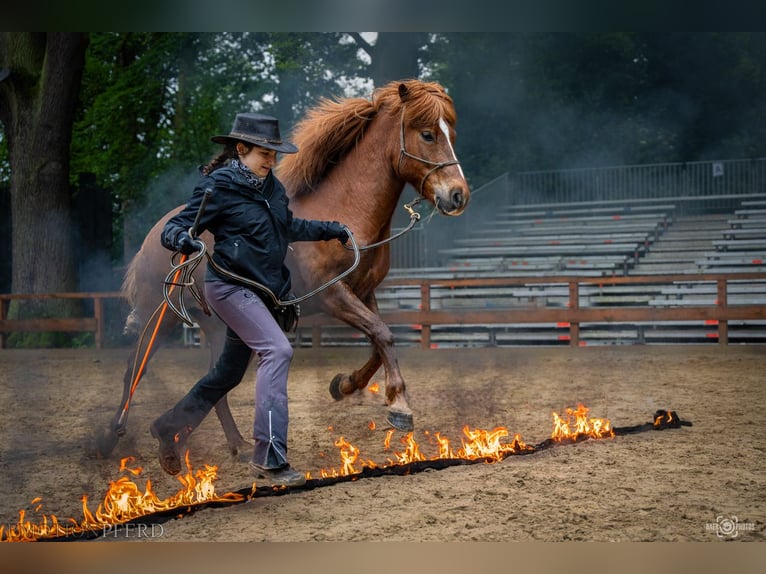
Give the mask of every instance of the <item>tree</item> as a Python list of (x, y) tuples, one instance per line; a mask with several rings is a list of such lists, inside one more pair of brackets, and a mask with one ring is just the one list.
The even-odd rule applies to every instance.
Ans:
[(348, 78), (358, 79), (365, 72), (364, 65), (356, 56), (358, 48), (353, 41), (345, 41), (348, 36), (342, 33), (270, 33), (268, 39), (267, 51), (273, 56), (276, 100), (274, 114), (288, 131), (307, 109), (315, 104), (320, 97), (332, 97), (341, 95), (341, 85)]
[(269, 64), (262, 55), (265, 34), (155, 33), (93, 33), (87, 56), (82, 95), (82, 109), (75, 126), (74, 173), (93, 173), (101, 187), (109, 189), (118, 208), (113, 235), (123, 238), (121, 251), (112, 253), (116, 260), (130, 258), (153, 223), (168, 210), (186, 199), (198, 174), (195, 168), (209, 160), (216, 148), (210, 140), (211, 134), (228, 132), (235, 113), (261, 100), (274, 85), (268, 74)]
[[(426, 52), (432, 76), (447, 86), (458, 107), (458, 152), (474, 187), (507, 172), (691, 161), (721, 158), (762, 157), (766, 151), (766, 101), (762, 96), (766, 82), (766, 33), (648, 33), (644, 32), (568, 33), (533, 32), (527, 33), (440, 33)], [(479, 173), (472, 172), (472, 166), (481, 166)]]
[(366, 40), (361, 33), (352, 33), (351, 35), (359, 46), (368, 54), (371, 60), (371, 74), (375, 87), (381, 86), (391, 81), (408, 78), (421, 77), (421, 63), (420, 58), (421, 50), (427, 45), (429, 37), (427, 33), (396, 33), (387, 32), (378, 34), (374, 44)]
[(279, 117), (285, 134), (307, 106), (315, 103), (318, 96), (338, 95), (339, 80), (360, 70), (353, 42), (342, 43), (342, 33), (92, 33), (82, 92), (82, 110), (76, 122), (72, 171), (76, 173), (94, 173), (100, 185), (110, 190), (118, 209), (113, 235), (123, 238), (121, 251), (112, 253), (115, 259), (130, 259), (151, 225), (168, 210), (186, 200), (198, 175), (196, 169), (219, 150), (210, 140), (211, 134), (228, 132), (236, 112), (259, 111)]
[[(7, 69), (7, 76), (0, 83), (0, 116), (7, 139), (11, 177), (10, 187), (12, 222), (12, 291), (23, 293), (45, 293), (71, 291), (77, 285), (71, 222), (69, 175), (71, 134), (88, 39), (85, 33), (24, 33), (2, 32), (0, 36), (0, 69)], [(22, 309), (36, 316), (46, 313), (39, 302), (16, 302), (9, 311), (9, 317), (17, 316)]]

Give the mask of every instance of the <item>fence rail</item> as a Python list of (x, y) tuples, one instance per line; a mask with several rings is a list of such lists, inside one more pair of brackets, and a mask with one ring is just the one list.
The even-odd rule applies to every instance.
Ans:
[[(82, 292), (80, 293), (22, 294), (0, 294), (0, 349), (5, 348), (7, 334), (13, 332), (94, 332), (95, 344), (98, 349), (103, 348), (104, 338), (104, 299), (121, 299), (125, 296), (119, 292)], [(7, 319), (7, 308), (11, 300), (50, 300), (53, 299), (70, 299), (89, 300), (93, 302), (93, 316), (84, 317), (13, 319)]]
[[(727, 296), (729, 283), (736, 281), (766, 280), (766, 272), (721, 274), (677, 274), (642, 276), (598, 277), (555, 277), (463, 278), (459, 279), (403, 278), (385, 281), (380, 287), (407, 286), (420, 286), (420, 300), (417, 310), (398, 310), (381, 313), (381, 318), (389, 325), (419, 325), (421, 329), (421, 348), (431, 348), (431, 327), (438, 325), (486, 325), (552, 323), (568, 326), (570, 346), (580, 346), (579, 327), (581, 323), (600, 323), (697, 321), (716, 322), (719, 345), (728, 345), (728, 322), (736, 320), (766, 320), (766, 305), (729, 305)], [(506, 308), (445, 310), (432, 308), (432, 289), (436, 287), (449, 288), (472, 287), (506, 287), (543, 284), (547, 286), (562, 285), (568, 289), (568, 302), (565, 308)], [(650, 306), (620, 306), (580, 307), (580, 286), (585, 285), (671, 285), (679, 283), (712, 282), (718, 287), (715, 305), (708, 304), (654, 307)], [(327, 315), (316, 315), (300, 319), (302, 326), (311, 330), (312, 346), (320, 346), (323, 327), (343, 324)]]
[[(762, 280), (766, 279), (766, 272), (717, 274), (676, 274), (641, 276), (596, 277), (531, 277), (443, 278), (398, 278), (385, 280), (379, 289), (410, 286), (419, 287), (420, 301), (415, 311), (406, 309), (381, 312), (381, 318), (390, 325), (419, 325), (421, 329), (421, 348), (431, 348), (431, 327), (441, 325), (483, 325), (553, 323), (568, 326), (570, 346), (579, 346), (579, 328), (581, 323), (594, 323), (700, 321), (717, 323), (719, 345), (728, 345), (728, 321), (766, 320), (766, 304), (728, 304), (729, 286), (732, 282)], [(120, 292), (96, 293), (16, 294), (0, 294), (0, 348), (5, 348), (5, 334), (16, 331), (73, 331), (94, 333), (96, 348), (102, 348), (104, 337), (103, 300), (124, 298)], [(432, 305), (432, 289), (439, 288), (492, 287), (496, 288), (540, 285), (565, 287), (568, 293), (567, 307), (502, 308), (480, 309), (434, 309)], [(715, 283), (716, 287), (716, 304), (687, 304), (675, 306), (619, 306), (580, 307), (580, 286), (647, 285), (668, 285), (697, 282)], [(7, 319), (7, 303), (14, 299), (50, 299), (71, 298), (92, 300), (94, 312), (91, 317), (73, 318)], [(309, 328), (313, 347), (321, 346), (322, 329), (344, 324), (324, 313), (301, 318), (301, 330)]]

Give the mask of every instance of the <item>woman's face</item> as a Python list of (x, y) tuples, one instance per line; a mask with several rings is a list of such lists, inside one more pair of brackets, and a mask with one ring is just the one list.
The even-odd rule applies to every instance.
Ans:
[(254, 145), (248, 149), (246, 145), (238, 142), (237, 149), (239, 160), (253, 172), (254, 174), (260, 178), (266, 177), (271, 169), (277, 164), (277, 152), (273, 150)]

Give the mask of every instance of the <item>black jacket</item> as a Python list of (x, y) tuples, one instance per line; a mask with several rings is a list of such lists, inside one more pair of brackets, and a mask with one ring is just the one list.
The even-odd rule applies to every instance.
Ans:
[[(281, 300), (286, 299), (291, 287), (290, 273), (284, 262), (289, 242), (327, 240), (340, 237), (343, 232), (342, 226), (336, 222), (309, 220), (293, 217), (283, 185), (271, 172), (264, 180), (261, 191), (254, 189), (241, 173), (231, 167), (222, 167), (201, 178), (185, 208), (167, 222), (161, 235), (162, 246), (175, 251), (179, 234), (190, 229), (197, 215), (206, 188), (213, 191), (198, 224), (197, 235), (208, 229), (213, 235), (215, 244), (212, 258), (219, 267), (266, 286)], [(237, 283), (232, 278), (221, 275), (208, 265), (206, 280), (217, 279)]]

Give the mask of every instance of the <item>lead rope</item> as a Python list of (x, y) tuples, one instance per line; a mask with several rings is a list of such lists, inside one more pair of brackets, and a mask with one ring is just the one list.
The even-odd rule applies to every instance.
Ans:
[[(194, 324), (185, 306), (185, 302), (183, 298), (183, 287), (189, 287), (195, 299), (202, 307), (206, 314), (210, 314), (200, 292), (196, 287), (193, 275), (203, 256), (207, 256), (208, 264), (217, 272), (249, 287), (255, 288), (266, 294), (271, 300), (275, 306), (284, 307), (300, 303), (310, 298), (346, 277), (356, 269), (361, 259), (360, 252), (372, 249), (388, 243), (402, 236), (412, 230), (422, 216), (413, 207), (422, 201), (422, 197), (418, 197), (403, 206), (410, 216), (410, 222), (405, 228), (388, 238), (375, 243), (360, 247), (350, 229), (344, 225), (344, 230), (348, 233), (351, 245), (342, 245), (345, 249), (354, 251), (354, 260), (351, 266), (339, 275), (308, 293), (297, 298), (284, 301), (280, 300), (267, 286), (253, 280), (224, 269), (218, 265), (207, 251), (204, 241), (196, 240), (200, 250), (192, 257), (176, 265), (171, 261), (172, 269), (163, 282), (163, 296), (168, 307), (185, 323), (190, 327)], [(169, 297), (170, 293), (175, 286), (181, 287), (178, 304), (174, 304)]]
[[(174, 264), (176, 253), (171, 259), (172, 270), (165, 278), (163, 290), (163, 300), (152, 314), (143, 329), (138, 341), (131, 374), (131, 383), (128, 394), (114, 429), (115, 433), (119, 435), (124, 433), (126, 422), (131, 401), (146, 366), (166, 311), (169, 308), (186, 323), (192, 327), (193, 324), (183, 301), (183, 286), (189, 286), (192, 293), (207, 314), (211, 314), (202, 297), (194, 285), (192, 274), (198, 265), (205, 250), (205, 243), (197, 240), (201, 247), (201, 252), (188, 259), (186, 255), (182, 255), (179, 265)], [(212, 189), (208, 188), (204, 191), (201, 203), (192, 226), (189, 230), (190, 235), (194, 239), (203, 212), (212, 194)], [(157, 317), (151, 337), (144, 351), (143, 357), (139, 364), (139, 357), (147, 331), (155, 316)], [(178, 306), (174, 305), (169, 297), (176, 285), (181, 286)]]
[[(422, 201), (422, 197), (417, 197), (411, 202), (403, 205), (403, 208), (410, 214), (410, 221), (404, 229), (386, 239), (365, 246), (359, 247), (359, 251), (364, 251), (378, 247), (391, 242), (412, 230), (415, 225), (420, 219), (421, 215), (412, 208)], [(354, 248), (344, 244), (345, 249), (352, 249)]]

